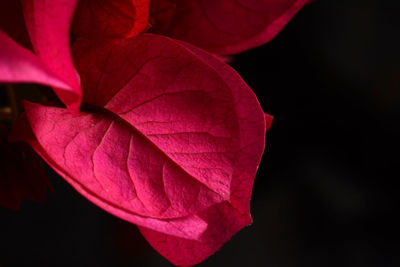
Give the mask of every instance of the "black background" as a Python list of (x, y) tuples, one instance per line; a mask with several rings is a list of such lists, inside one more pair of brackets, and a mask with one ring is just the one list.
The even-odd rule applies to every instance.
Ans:
[[(236, 56), (232, 65), (257, 94), (264, 110), (275, 116), (273, 127), (267, 135), (267, 146), (254, 186), (252, 203), (253, 225), (242, 230), (218, 252), (199, 266), (400, 266), (397, 211), (397, 197), (399, 173), (400, 121), (400, 5), (398, 1), (370, 0), (334, 1), (320, 0), (304, 8), (273, 41), (264, 46)], [(170, 264), (152, 249), (133, 226), (112, 216), (93, 205), (77, 193), (49, 169), (56, 194), (49, 194), (45, 203), (25, 201), (18, 212), (0, 208), (0, 266), (26, 265), (32, 266), (170, 266)]]

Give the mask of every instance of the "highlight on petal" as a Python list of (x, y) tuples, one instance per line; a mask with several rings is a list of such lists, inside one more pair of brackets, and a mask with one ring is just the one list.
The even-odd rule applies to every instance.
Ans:
[(59, 88), (59, 90), (64, 90), (63, 94), (67, 95), (71, 92), (71, 88), (55, 74), (51, 71), (29, 50), (19, 45), (3, 32), (0, 29), (0, 82), (11, 83), (18, 83), (22, 82), (29, 83), (29, 82), (42, 84)]
[[(14, 140), (28, 142), (40, 156), (57, 172), (80, 193), (95, 204), (114, 215), (138, 225), (143, 225), (161, 232), (173, 233), (178, 236), (196, 240), (208, 225), (196, 215), (192, 215), (173, 218), (161, 219), (154, 216), (145, 216), (152, 212), (147, 210), (136, 195), (134, 180), (129, 180), (131, 174), (127, 172), (130, 165), (129, 158), (124, 161), (116, 161), (121, 159), (103, 158), (102, 147), (94, 147), (100, 145), (107, 145), (107, 143), (97, 144), (98, 139), (90, 140), (92, 137), (106, 135), (97, 129), (107, 123), (118, 125), (123, 128), (125, 126), (113, 121), (107, 116), (81, 113), (77, 117), (73, 117), (67, 110), (60, 108), (48, 107), (27, 102), (23, 102), (27, 112), (20, 117), (20, 125), (26, 117), (25, 124), (19, 128), (28, 128), (34, 125), (32, 130), (37, 139), (14, 134)], [(118, 136), (114, 147), (119, 150), (130, 149), (126, 147), (120, 147)], [(84, 126), (80, 126), (82, 131), (73, 128), (80, 123), (90, 123)], [(108, 156), (116, 156), (116, 152)], [(124, 169), (118, 169), (121, 165)], [(150, 191), (148, 197), (152, 197)], [(64, 129), (63, 123), (67, 125)], [(53, 143), (51, 137), (55, 139)], [(66, 145), (61, 143), (66, 141)], [(157, 196), (153, 196), (155, 201)], [(43, 123), (39, 122), (43, 119)]]
[[(151, 6), (150, 14), (152, 20), (160, 19), (170, 27), (167, 29), (162, 29), (160, 33), (165, 34), (174, 38), (188, 42), (215, 54), (229, 55), (241, 52), (264, 44), (274, 38), (290, 20), (301, 8), (313, 0), (221, 0), (217, 1), (213, 0), (192, 0), (194, 1), (180, 0), (175, 1), (167, 0), (156, 0)], [(171, 2), (176, 4), (176, 8), (162, 8)], [(155, 28), (153, 32), (159, 33), (159, 28)]]
[(226, 82), (233, 90), (242, 95), (238, 96), (237, 110), (238, 114), (241, 114), (240, 118), (246, 122), (242, 132), (242, 140), (246, 143), (245, 147), (238, 156), (236, 173), (232, 176), (231, 186), (232, 187), (230, 200), (213, 206), (206, 210), (198, 214), (208, 225), (207, 231), (205, 231), (199, 240), (191, 240), (157, 232), (153, 230), (142, 227), (139, 228), (143, 235), (156, 250), (174, 264), (180, 266), (190, 266), (198, 263), (214, 253), (226, 242), (243, 227), (251, 223), (249, 206), (253, 182), (257, 167), (262, 153), (264, 149), (264, 143), (259, 140), (264, 139), (265, 133), (265, 122), (263, 116), (258, 117), (258, 111), (251, 109), (256, 108), (255, 97), (251, 97), (252, 94), (237, 74), (230, 68), (220, 61), (197, 48), (188, 44), (183, 44), (216, 71)]
[(71, 55), (69, 35), (70, 31), (70, 25), (77, 0), (21, 0), (26, 24), (34, 50), (39, 58), (47, 67), (51, 71), (57, 75), (64, 83), (69, 85), (69, 89), (54, 87), (54, 91), (71, 112), (75, 114), (79, 109), (81, 102), (82, 94), (80, 86), (80, 79), (78, 74), (74, 67)]
[[(102, 43), (86, 40), (77, 41), (74, 48), (78, 70), (82, 73), (85, 101), (91, 105), (84, 106), (85, 111), (74, 117), (64, 109), (29, 103), (24, 104), (28, 121), (37, 140), (27, 140), (43, 158), (68, 182), (80, 193), (98, 206), (115, 215), (145, 228), (145, 235), (153, 246), (172, 262), (198, 262), (212, 254), (239, 229), (251, 221), (249, 204), (254, 177), (264, 149), (265, 127), (264, 114), (254, 94), (233, 69), (212, 56), (190, 45), (161, 36), (149, 34), (142, 34), (134, 38), (118, 40), (107, 39)], [(171, 241), (171, 246), (161, 247), (155, 241), (164, 234), (179, 242)], [(178, 252), (183, 259), (177, 261)], [(191, 241), (202, 243), (201, 247)]]
[(72, 30), (77, 36), (95, 38), (118, 37), (132, 37), (140, 33), (148, 26), (149, 6), (150, 0), (85, 0), (83, 1), (79, 1), (76, 10), (72, 25)]
[(9, 133), (9, 129), (4, 126), (0, 125), (0, 205), (8, 208), (18, 210), (22, 201), (26, 198), (41, 202), (44, 201), (47, 189), (50, 185), (45, 170), (43, 162), (40, 158), (30, 147), (25, 144), (12, 144), (7, 141), (7, 137)]

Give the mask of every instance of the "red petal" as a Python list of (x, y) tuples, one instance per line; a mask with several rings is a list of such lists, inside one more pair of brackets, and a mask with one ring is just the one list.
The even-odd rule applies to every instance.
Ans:
[[(186, 247), (168, 247), (169, 259), (174, 260), (178, 253), (189, 262), (197, 262), (210, 255), (239, 229), (250, 222), (249, 205), (253, 180), (264, 148), (265, 126), (264, 115), (254, 94), (231, 68), (213, 57), (191, 46), (157, 35), (143, 34), (135, 38), (120, 40), (109, 40), (102, 44), (93, 44), (89, 41), (78, 41), (75, 48), (79, 70), (83, 74), (86, 99), (92, 104), (105, 107), (104, 112), (82, 113), (77, 117), (73, 117), (63, 109), (26, 103), (27, 115), (38, 142), (33, 145), (43, 158), (83, 195), (104, 209), (126, 220), (175, 238), (205, 242), (205, 247), (197, 252)], [(146, 234), (157, 250), (165, 251), (156, 244), (158, 236)], [(212, 234), (220, 235), (213, 239)]]
[(4, 127), (0, 125), (0, 205), (12, 209), (18, 209), (23, 199), (28, 198), (40, 202), (44, 201), (47, 188), (50, 186), (44, 167), (42, 160), (25, 144), (12, 144), (7, 141), (8, 130)]
[[(217, 167), (229, 171), (231, 175), (229, 200), (197, 214), (208, 223), (208, 230), (202, 235), (201, 242), (179, 238), (171, 234), (167, 235), (144, 229), (142, 231), (151, 244), (162, 254), (174, 263), (186, 265), (199, 262), (213, 253), (236, 232), (250, 221), (249, 204), (254, 176), (264, 147), (265, 123), (264, 116), (254, 95), (241, 79), (231, 68), (209, 55), (190, 45), (168, 41), (164, 38), (144, 34), (140, 39), (118, 43), (106, 43), (97, 49), (88, 42), (81, 41), (75, 48), (80, 51), (78, 67), (87, 79), (83, 80), (90, 103), (104, 105), (110, 110), (119, 114), (148, 136), (157, 134), (157, 138), (151, 137), (152, 142), (165, 151), (175, 151), (191, 153), (191, 157), (173, 157), (182, 166), (188, 165), (199, 167), (213, 168)], [(214, 136), (231, 136), (225, 150), (232, 151), (233, 158), (217, 159), (210, 155), (193, 158), (194, 152), (202, 147), (189, 147), (186, 142), (201, 137), (192, 135), (190, 139), (184, 135), (172, 138), (175, 131), (186, 129), (197, 132), (204, 131), (205, 125)], [(213, 142), (210, 138), (203, 145), (210, 146)], [(215, 144), (223, 144), (222, 140), (215, 139)], [(101, 84), (97, 85), (92, 83), (101, 79)], [(194, 94), (197, 90), (207, 95)], [(229, 165), (221, 165), (222, 162), (232, 163)], [(160, 239), (167, 240), (160, 244)], [(193, 160), (190, 164), (186, 160)], [(132, 109), (132, 103), (136, 108)]]
[(265, 116), (266, 130), (268, 131), (272, 126), (273, 120), (274, 118), (275, 117), (269, 114), (265, 113), (264, 116)]
[(105, 0), (101, 1), (97, 0), (86, 0), (84, 1), (79, 1), (78, 4), (73, 22), (72, 30), (76, 35), (80, 36), (96, 38), (113, 37), (132, 37), (140, 33), (148, 26), (149, 6), (149, 0)]
[(70, 52), (69, 39), (69, 30), (75, 5), (78, 0), (22, 0), (22, 4), (27, 27), (35, 52), (41, 60), (50, 70), (61, 78), (65, 83), (69, 85), (68, 91), (63, 88), (54, 88), (55, 92), (72, 113), (76, 113), (79, 109), (81, 102), (81, 94), (79, 76), (74, 67)]
[[(105, 107), (133, 125), (146, 135), (150, 135), (151, 141), (164, 150), (182, 154), (189, 153), (191, 149), (207, 149), (200, 146), (213, 142), (220, 147), (215, 150), (236, 153), (241, 149), (239, 140), (255, 142), (249, 149), (261, 155), (264, 147), (259, 141), (264, 145), (265, 125), (264, 115), (255, 96), (234, 71), (222, 62), (192, 46), (156, 35), (142, 34), (141, 38), (119, 41), (111, 41), (101, 44), (83, 40), (74, 47), (77, 57), (77, 66), (84, 78), (82, 82), (85, 89), (85, 102)], [(204, 172), (202, 182), (207, 181), (207, 175), (211, 177), (216, 176), (211, 180), (217, 184), (208, 186), (215, 188), (219, 184), (218, 192), (224, 195), (229, 188), (224, 180), (226, 175), (214, 175)], [(258, 159), (247, 156), (246, 166), (239, 166), (254, 175)], [(203, 164), (208, 164), (207, 168), (212, 168), (215, 163), (223, 164), (226, 160), (207, 158)], [(188, 157), (173, 155), (174, 160), (181, 165), (188, 165), (186, 161)], [(188, 139), (199, 141), (193, 147), (183, 148)], [(190, 132), (192, 134), (171, 138), (171, 134)], [(243, 118), (252, 116), (254, 121), (248, 122)], [(228, 166), (220, 165), (221, 169), (226, 170)], [(191, 174), (196, 168), (187, 170)], [(243, 137), (244, 132), (251, 136)], [(171, 148), (178, 145), (174, 152)]]
[[(95, 204), (107, 211), (123, 219), (139, 225), (143, 225), (158, 231), (172, 233), (181, 237), (197, 239), (207, 226), (197, 215), (177, 218), (172, 218), (165, 220), (142, 215), (151, 211), (146, 210), (136, 194), (135, 186), (128, 171), (132, 159), (128, 158), (123, 161), (115, 158), (111, 159), (110, 156), (116, 156), (118, 152), (104, 156), (103, 146), (110, 147), (104, 131), (97, 131), (105, 124), (114, 125), (125, 126), (113, 121), (103, 115), (93, 115), (82, 113), (74, 117), (64, 109), (47, 107), (31, 103), (25, 102), (29, 123), (24, 126), (34, 125), (33, 130), (39, 140), (28, 137), (21, 137), (24, 141), (28, 142), (43, 159), (80, 193)], [(121, 146), (119, 136), (115, 136), (115, 147), (122, 151), (129, 148)], [(96, 143), (101, 135), (101, 144)], [(19, 140), (21, 136), (15, 135), (15, 139)], [(93, 137), (97, 140), (89, 140)], [(129, 170), (131, 172), (136, 170)]]
[[(197, 0), (190, 1), (184, 0), (173, 1), (176, 3), (176, 10), (170, 9), (161, 9), (165, 12), (160, 12), (160, 6), (172, 2), (169, 0), (156, 0), (152, 7), (151, 14), (155, 13), (157, 16), (151, 16), (152, 19), (162, 18), (164, 22), (167, 21), (170, 26), (168, 30), (163, 29), (162, 33), (175, 38), (189, 42), (209, 51), (218, 54), (226, 55), (238, 53), (261, 45), (269, 41), (275, 37), (295, 14), (306, 4), (312, 1), (308, 0)], [(173, 16), (173, 19), (165, 19)], [(155, 32), (158, 32), (156, 27)]]
[(70, 87), (61, 80), (40, 61), (33, 53), (15, 42), (3, 32), (0, 29), (0, 82), (7, 82), (11, 83), (22, 82), (33, 82), (56, 87), (63, 88), (64, 92), (65, 95), (70, 93)]
[[(231, 185), (232, 190), (230, 200), (214, 206), (205, 211), (198, 214), (209, 226), (206, 231), (199, 240), (190, 240), (174, 236), (161, 233), (141, 227), (141, 231), (152, 246), (161, 254), (173, 263), (180, 266), (190, 266), (198, 263), (214, 253), (238, 231), (243, 227), (251, 223), (251, 219), (249, 211), (249, 205), (255, 172), (262, 152), (264, 147), (259, 139), (264, 138), (265, 128), (257, 123), (265, 123), (264, 118), (259, 118), (258, 114), (255, 110), (251, 111), (256, 106), (255, 103), (244, 101), (246, 99), (241, 79), (234, 71), (221, 62), (203, 52), (195, 47), (186, 45), (194, 53), (207, 63), (222, 76), (230, 86), (243, 94), (243, 95), (237, 98), (242, 100), (237, 103), (237, 111), (242, 119), (249, 118), (242, 132), (242, 138), (247, 144), (245, 149), (239, 155), (237, 168), (235, 173), (232, 178)], [(263, 128), (264, 132), (259, 131)], [(253, 115), (257, 114), (257, 118)]]
[(241, 214), (226, 202), (215, 206), (201, 213), (200, 217), (208, 223), (207, 231), (203, 234), (199, 241), (186, 239), (162, 233), (143, 227), (139, 227), (140, 231), (152, 246), (163, 256), (175, 265), (180, 266), (191, 266), (199, 263), (214, 253), (238, 231), (245, 226), (251, 223), (251, 219), (250, 216)]

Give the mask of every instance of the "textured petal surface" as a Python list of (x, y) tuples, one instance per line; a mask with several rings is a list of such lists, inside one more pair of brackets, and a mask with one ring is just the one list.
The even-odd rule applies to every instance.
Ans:
[[(295, 14), (306, 4), (310, 2), (310, 0), (198, 0), (189, 1), (185, 0), (179, 0), (175, 1), (167, 0), (157, 0), (152, 4), (151, 15), (151, 19), (154, 20), (160, 19), (164, 25), (169, 25), (168, 29), (155, 27), (154, 32), (159, 32), (175, 38), (189, 42), (212, 53), (221, 54), (225, 55), (238, 53), (263, 44), (274, 38)], [(176, 4), (175, 9), (170, 7), (166, 8), (168, 4)]]
[[(112, 160), (99, 161), (100, 167), (95, 169), (96, 160), (94, 155), (78, 155), (76, 159), (71, 158), (63, 160), (58, 164), (59, 157), (55, 157), (51, 150), (48, 154), (48, 148), (43, 147), (41, 143), (36, 139), (28, 138), (20, 139), (28, 142), (43, 159), (57, 172), (80, 193), (92, 202), (112, 214), (137, 225), (143, 225), (161, 232), (170, 233), (182, 237), (192, 239), (198, 239), (205, 230), (207, 225), (204, 221), (197, 216), (190, 216), (168, 219), (159, 219), (141, 215), (135, 212), (136, 206), (139, 199), (131, 194), (136, 192), (132, 182), (125, 180), (127, 175), (121, 176), (117, 176), (123, 172), (121, 169), (118, 173), (105, 178), (103, 173), (97, 178), (102, 167), (106, 168), (110, 166), (101, 166), (102, 163), (108, 164), (119, 163)], [(32, 113), (31, 117), (35, 117), (38, 113), (41, 118), (45, 113), (62, 114), (69, 118), (61, 120), (71, 120), (78, 121), (79, 117), (72, 117), (66, 110), (51, 108), (29, 103), (27, 102), (25, 106), (28, 112)], [(79, 170), (70, 169), (68, 163), (80, 168)], [(62, 158), (67, 157), (68, 151), (62, 151)], [(84, 159), (83, 156), (91, 157), (89, 161)], [(89, 168), (86, 172), (82, 171), (83, 168)], [(32, 120), (25, 125), (32, 124)], [(87, 145), (83, 144), (83, 151)], [(76, 176), (76, 172), (83, 176)], [(41, 128), (44, 124), (36, 126)], [(85, 129), (81, 135), (85, 135)], [(109, 170), (105, 170), (105, 172), (109, 174)], [(59, 150), (65, 150), (62, 148), (58, 147)], [(73, 137), (72, 142), (76, 142)], [(104, 118), (106, 122), (109, 119)], [(93, 116), (88, 114), (85, 116)], [(57, 150), (57, 146), (53, 150)], [(80, 149), (77, 153), (81, 153)], [(129, 183), (127, 187), (126, 183)]]
[(74, 67), (71, 55), (70, 49), (69, 30), (74, 10), (77, 0), (22, 0), (23, 10), (27, 27), (33, 47), (37, 55), (44, 64), (67, 84), (69, 85), (69, 90), (54, 87), (55, 92), (61, 100), (68, 108), (72, 113), (76, 113), (79, 109), (81, 101), (81, 94), (79, 76)]
[(50, 184), (48, 180), (42, 160), (34, 152), (30, 147), (25, 144), (12, 144), (7, 141), (9, 130), (0, 124), (0, 205), (12, 209), (18, 209), (22, 201), (26, 198), (41, 202), (44, 201), (46, 192)]
[(32, 52), (18, 44), (3, 32), (0, 29), (0, 82), (14, 83), (23, 82), (33, 82), (56, 87), (64, 90), (66, 95), (70, 91), (70, 87), (55, 74), (46, 67)]
[[(161, 254), (173, 263), (180, 266), (188, 266), (196, 264), (200, 262), (215, 252), (237, 232), (243, 227), (251, 223), (249, 206), (253, 182), (257, 166), (260, 160), (264, 147), (263, 139), (264, 140), (266, 125), (263, 114), (258, 112), (256, 107), (255, 100), (250, 92), (246, 88), (241, 79), (232, 69), (227, 68), (225, 64), (215, 58), (210, 56), (193, 46), (187, 44), (184, 45), (205, 62), (218, 73), (233, 90), (236, 94), (238, 100), (236, 108), (237, 112), (244, 121), (245, 125), (241, 133), (241, 139), (244, 145), (237, 161), (237, 167), (231, 181), (231, 196), (230, 200), (213, 206), (207, 210), (198, 214), (208, 225), (207, 231), (202, 236), (199, 240), (190, 240), (158, 232), (141, 227), (140, 230), (152, 246)], [(265, 116), (267, 121), (272, 120), (271, 116)]]
[[(239, 209), (249, 218), (249, 202), (252, 182), (263, 150), (265, 129), (264, 115), (253, 93), (233, 70), (210, 56), (210, 60), (219, 62), (210, 67), (204, 55), (200, 56), (183, 44), (161, 36), (144, 34), (136, 38), (121, 40), (109, 40), (102, 45), (82, 40), (76, 44), (77, 65), (82, 74), (86, 100), (91, 106), (74, 118), (64, 109), (25, 103), (26, 114), (37, 140), (33, 145), (46, 161), (82, 194), (99, 206), (115, 215), (144, 227), (185, 239), (199, 240), (208, 225), (199, 215), (211, 207), (223, 202), (238, 203), (235, 208)], [(233, 181), (233, 177), (246, 187), (238, 186)], [(238, 191), (233, 197), (232, 190)]]
[(154, 248), (162, 255), (175, 265), (180, 266), (191, 266), (199, 263), (214, 253), (238, 231), (245, 226), (251, 223), (251, 219), (249, 215), (245, 215), (241, 214), (226, 202), (210, 208), (206, 211), (200, 214), (201, 218), (208, 223), (207, 231), (203, 234), (199, 240), (191, 240), (159, 232), (143, 227), (138, 226), (141, 232), (151, 245)]
[(132, 37), (143, 31), (148, 26), (149, 6), (149, 0), (105, 0), (101, 1), (95, 0), (85, 0), (78, 2), (72, 26), (72, 30), (77, 36), (81, 36), (94, 38), (115, 37)]

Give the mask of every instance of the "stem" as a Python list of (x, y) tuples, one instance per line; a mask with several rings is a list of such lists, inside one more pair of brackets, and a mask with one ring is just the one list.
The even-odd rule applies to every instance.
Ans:
[(11, 84), (7, 84), (6, 87), (6, 89), (10, 105), (11, 111), (11, 118), (13, 122), (18, 116), (18, 105), (17, 100), (13, 86)]
[(7, 107), (3, 108), (1, 108), (0, 111), (0, 120), (3, 121), (12, 121), (13, 119), (11, 108)]

